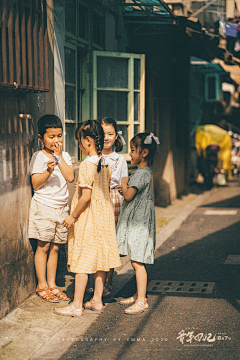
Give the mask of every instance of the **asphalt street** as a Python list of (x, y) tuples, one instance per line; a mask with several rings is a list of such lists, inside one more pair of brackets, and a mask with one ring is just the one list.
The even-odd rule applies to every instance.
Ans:
[[(59, 359), (64, 360), (84, 359), (99, 360), (121, 360), (136, 359), (143, 360), (152, 359), (175, 360), (221, 359), (232, 360), (240, 360), (240, 293), (239, 280), (240, 270), (239, 266), (240, 260), (230, 255), (240, 255), (240, 181), (236, 179), (228, 183), (226, 187), (215, 188), (210, 191), (209, 195), (201, 205), (197, 207), (177, 231), (172, 234), (161, 246), (156, 252), (155, 264), (147, 267), (149, 284), (155, 283), (148, 295), (149, 310), (139, 315), (127, 315), (123, 313), (124, 308), (119, 303), (120, 298), (130, 296), (136, 292), (135, 278), (131, 279), (111, 301), (86, 331), (76, 336), (57, 340), (67, 341), (71, 343), (68, 349)], [(161, 290), (156, 284), (161, 284), (164, 280), (165, 284)]]

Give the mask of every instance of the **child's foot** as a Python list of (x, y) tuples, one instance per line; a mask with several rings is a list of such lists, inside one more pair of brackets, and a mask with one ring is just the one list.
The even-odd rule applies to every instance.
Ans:
[(97, 302), (94, 302), (91, 298), (91, 300), (87, 302), (84, 304), (84, 308), (89, 310), (101, 312), (103, 309), (103, 305), (101, 301)]
[(59, 308), (55, 308), (54, 311), (55, 314), (65, 316), (79, 317), (83, 315), (83, 308), (75, 309), (73, 305), (69, 305), (69, 306)]
[(133, 305), (128, 308), (124, 310), (125, 314), (138, 314), (143, 312), (147, 310), (148, 310), (149, 307), (146, 301), (145, 303), (139, 302), (135, 302)]
[(36, 292), (37, 296), (44, 300), (48, 302), (54, 303), (58, 303), (59, 302), (57, 297), (50, 291), (48, 287), (44, 287), (43, 289), (39, 289), (37, 285)]
[(120, 300), (119, 304), (124, 305), (129, 305), (135, 303), (137, 299), (137, 295), (136, 294), (131, 297), (124, 299)]
[(66, 301), (70, 300), (70, 298), (68, 298), (68, 296), (57, 287), (59, 286), (55, 286), (49, 289), (55, 296), (61, 300)]
[(103, 295), (102, 295), (104, 298), (112, 296), (111, 295), (112, 289), (112, 285), (105, 285), (103, 289)]

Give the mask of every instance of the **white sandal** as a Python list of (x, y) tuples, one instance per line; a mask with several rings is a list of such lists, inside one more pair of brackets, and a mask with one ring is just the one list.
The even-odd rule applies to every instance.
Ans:
[(54, 309), (54, 313), (58, 315), (64, 316), (79, 317), (83, 315), (83, 308), (75, 309), (73, 305), (71, 305), (69, 306), (56, 308)]
[(140, 308), (138, 311), (136, 308), (136, 310), (129, 308), (128, 308), (124, 310), (125, 314), (128, 314), (133, 315), (141, 313), (147, 310), (148, 310), (149, 307), (147, 302), (144, 303), (140, 302), (138, 302), (134, 303), (140, 306)]

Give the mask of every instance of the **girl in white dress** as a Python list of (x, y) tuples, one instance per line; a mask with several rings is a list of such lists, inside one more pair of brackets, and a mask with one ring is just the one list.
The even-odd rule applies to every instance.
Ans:
[[(120, 214), (121, 206), (123, 202), (123, 196), (119, 192), (119, 188), (122, 182), (127, 184), (128, 180), (128, 168), (127, 163), (124, 157), (119, 153), (122, 149), (125, 142), (122, 136), (122, 132), (117, 130), (117, 125), (116, 121), (111, 118), (106, 117), (101, 120), (101, 124), (104, 131), (104, 146), (102, 152), (103, 156), (108, 160), (111, 170), (110, 196), (113, 206), (115, 218), (115, 224), (117, 227), (118, 219)], [(103, 292), (103, 297), (107, 297), (111, 296), (112, 284), (112, 278), (114, 270), (115, 269), (111, 269), (106, 275), (105, 285)]]

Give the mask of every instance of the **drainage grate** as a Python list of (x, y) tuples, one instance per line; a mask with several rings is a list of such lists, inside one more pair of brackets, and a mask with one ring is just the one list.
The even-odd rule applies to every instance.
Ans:
[(240, 265), (240, 255), (228, 255), (228, 256), (224, 264), (236, 265)]
[(180, 281), (176, 281), (156, 280), (152, 280), (149, 284), (147, 288), (147, 291), (153, 293), (171, 292), (172, 293), (204, 293), (209, 294), (213, 293), (215, 283), (211, 282), (202, 282)]
[(235, 215), (237, 214), (237, 210), (206, 210), (204, 213), (204, 215)]

